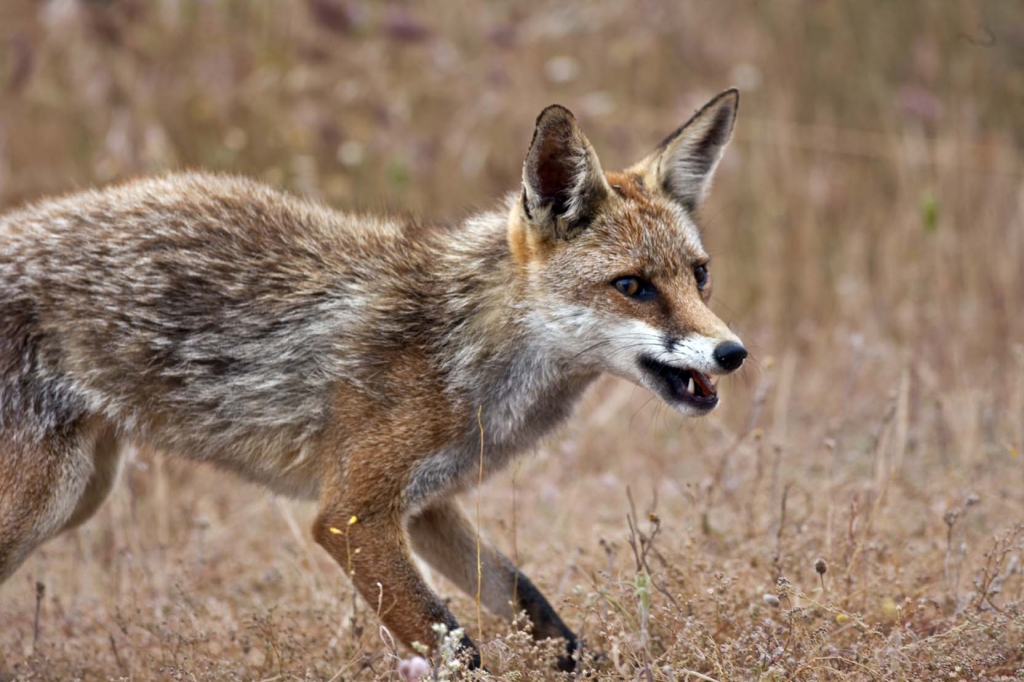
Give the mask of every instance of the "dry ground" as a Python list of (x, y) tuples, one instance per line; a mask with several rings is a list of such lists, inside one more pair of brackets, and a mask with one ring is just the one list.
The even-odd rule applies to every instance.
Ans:
[[(743, 90), (739, 125), (704, 218), (716, 283), (715, 308), (741, 332), (755, 356), (743, 373), (725, 383), (723, 408), (699, 423), (670, 413), (642, 390), (611, 380), (596, 387), (566, 430), (464, 501), (489, 537), (508, 550), (607, 661), (595, 675), (605, 679), (692, 680), (1024, 679), (1024, 582), (1021, 566), (1024, 501), (1024, 6), (1015, 1), (547, 3), (189, 0), (2, 0), (0, 21), (0, 207), (45, 194), (173, 167), (200, 166), (246, 173), (341, 206), (456, 217), (515, 186), (535, 113), (554, 100), (575, 110), (609, 168), (637, 159), (709, 95), (734, 83)], [(394, 651), (340, 572), (309, 538), (310, 506), (281, 500), (220, 473), (137, 452), (113, 498), (85, 528), (47, 544), (0, 591), (0, 670), (24, 680), (396, 679)], [(484, 616), (484, 658), (491, 672), (506, 679), (557, 678), (515, 624)], [(437, 580), (467, 628), (478, 630), (473, 601)], [(652, 546), (639, 566), (630, 543), (628, 490), (636, 502), (637, 545)]]

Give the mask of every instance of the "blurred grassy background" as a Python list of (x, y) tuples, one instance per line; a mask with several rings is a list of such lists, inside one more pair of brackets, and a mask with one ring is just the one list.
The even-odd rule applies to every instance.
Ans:
[[(559, 102), (574, 110), (608, 170), (633, 163), (712, 95), (733, 84), (742, 89), (739, 124), (704, 215), (707, 246), (714, 257), (716, 309), (750, 345), (756, 362), (726, 386), (726, 404), (708, 421), (688, 422), (667, 413), (637, 389), (609, 380), (596, 390), (567, 434), (486, 487), (483, 511), (487, 533), (511, 549), (576, 622), (590, 623), (596, 645), (613, 652), (613, 674), (631, 677), (644, 661), (698, 671), (718, 679), (930, 678), (953, 671), (963, 679), (1011, 678), (1023, 664), (1019, 537), (1000, 563), (1000, 597), (989, 599), (977, 585), (993, 536), (1021, 520), (1024, 507), (1024, 319), (1024, 4), (1012, 1), (540, 2), (306, 0), (4, 0), (0, 7), (0, 207), (63, 191), (176, 168), (201, 167), (251, 175), (343, 208), (457, 218), (515, 188), (535, 116), (548, 103)], [(108, 508), (83, 530), (49, 544), (0, 593), (0, 666), (34, 678), (333, 676), (369, 679), (393, 669), (367, 610), (350, 604), (348, 584), (305, 537), (308, 507), (269, 499), (263, 492), (144, 454), (134, 459)], [(651, 632), (638, 632), (605, 599), (635, 573), (624, 539), (625, 485), (663, 517), (661, 579), (672, 599), (656, 593)], [(810, 599), (819, 582), (810, 565), (818, 554), (827, 557), (836, 581), (817, 607), (796, 597), (765, 621), (761, 596), (783, 574)], [(529, 659), (512, 635), (488, 644), (508, 672)], [(44, 580), (43, 637), (33, 644), (34, 580)], [(825, 602), (863, 618), (863, 627), (837, 621)], [(454, 607), (468, 625), (473, 604), (456, 595)], [(508, 518), (514, 493), (520, 515)]]

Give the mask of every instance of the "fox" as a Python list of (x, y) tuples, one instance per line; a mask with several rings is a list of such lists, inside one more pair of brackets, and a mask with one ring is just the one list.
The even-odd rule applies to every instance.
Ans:
[[(740, 93), (731, 88), (713, 98), (641, 160), (622, 172), (606, 172), (572, 112), (556, 104), (539, 113), (523, 165), (522, 184), (491, 209), (450, 225), (345, 212), (238, 177), (192, 170), (44, 199), (0, 214), (0, 583), (9, 578), (39, 544), (88, 520), (113, 489), (127, 444), (214, 465), (284, 496), (317, 501), (312, 537), (346, 572), (358, 593), (378, 610), (380, 623), (406, 646), (436, 647), (435, 625), (456, 631), (459, 622), (421, 574), (414, 555), (502, 618), (526, 613), (536, 639), (564, 639), (563, 671), (579, 665), (580, 641), (534, 584), (503, 554), (480, 536), (455, 499), (567, 421), (586, 389), (603, 373), (643, 386), (684, 416), (705, 416), (720, 404), (715, 378), (738, 370), (748, 354), (738, 337), (708, 306), (713, 286), (698, 213), (734, 128)], [(465, 634), (460, 645), (470, 667), (481, 666), (478, 646)]]

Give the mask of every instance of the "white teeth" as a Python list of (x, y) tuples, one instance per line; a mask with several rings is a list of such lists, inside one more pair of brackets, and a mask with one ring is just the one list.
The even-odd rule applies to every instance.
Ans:
[(691, 376), (688, 381), (687, 385), (687, 389), (689, 393), (694, 394), (695, 392), (695, 385), (693, 377)]

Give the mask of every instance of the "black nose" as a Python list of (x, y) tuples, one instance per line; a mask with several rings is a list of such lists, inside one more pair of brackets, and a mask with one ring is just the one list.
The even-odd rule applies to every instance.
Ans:
[(714, 357), (721, 367), (728, 371), (732, 371), (738, 369), (742, 364), (748, 353), (744, 347), (738, 343), (732, 342), (726, 342), (719, 345), (714, 352)]

